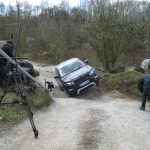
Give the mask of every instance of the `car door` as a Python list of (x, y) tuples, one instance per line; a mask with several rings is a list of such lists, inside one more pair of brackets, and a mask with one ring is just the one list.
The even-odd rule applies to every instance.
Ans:
[(63, 88), (63, 86), (60, 74), (58, 70), (56, 68), (55, 73), (55, 78), (61, 90), (65, 90)]

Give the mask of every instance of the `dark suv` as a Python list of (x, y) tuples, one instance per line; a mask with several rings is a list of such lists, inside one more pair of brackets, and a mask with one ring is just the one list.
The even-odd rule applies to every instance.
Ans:
[(88, 61), (86, 59), (84, 62), (77, 58), (73, 58), (68, 60), (67, 60), (61, 63), (56, 66), (55, 67), (55, 74), (54, 78), (55, 78), (61, 90), (65, 90), (69, 96), (74, 96), (78, 95), (81, 91), (87, 89), (91, 87), (99, 84), (99, 77), (95, 69), (88, 65), (87, 66)]

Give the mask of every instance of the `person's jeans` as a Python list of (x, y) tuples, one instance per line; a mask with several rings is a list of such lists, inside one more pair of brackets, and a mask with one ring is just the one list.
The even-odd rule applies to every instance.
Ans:
[(142, 102), (142, 107), (144, 107), (145, 109), (147, 96), (149, 89), (150, 91), (150, 83), (149, 83), (145, 85), (143, 89)]

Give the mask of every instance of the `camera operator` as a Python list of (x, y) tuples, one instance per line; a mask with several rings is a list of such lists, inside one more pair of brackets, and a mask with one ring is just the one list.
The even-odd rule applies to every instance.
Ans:
[(142, 94), (142, 103), (140, 107), (138, 108), (140, 109), (144, 111), (145, 111), (146, 101), (148, 93), (150, 89), (150, 74), (145, 74), (141, 77), (140, 78), (138, 81), (138, 88)]
[[(13, 41), (11, 40), (9, 40), (5, 42), (4, 43), (0, 48), (9, 56), (12, 57), (14, 57), (13, 52)], [(2, 56), (0, 54), (1, 59), (0, 57), (0, 75), (4, 75), (6, 72), (5, 67), (7, 64), (7, 59), (6, 59)]]
[[(37, 87), (37, 83), (36, 85), (32, 80), (19, 70), (20, 71), (18, 71), (20, 75), (22, 80), (23, 80), (24, 84), (33, 88), (36, 88)], [(39, 76), (39, 72), (38, 71), (31, 68), (23, 67), (24, 70), (29, 73), (32, 77), (36, 77)]]

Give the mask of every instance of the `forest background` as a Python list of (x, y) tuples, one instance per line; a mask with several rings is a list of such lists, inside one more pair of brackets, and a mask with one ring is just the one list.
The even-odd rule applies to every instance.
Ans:
[[(18, 44), (14, 46), (17, 51), (17, 56), (26, 56), (33, 61), (41, 61), (50, 64), (55, 64), (72, 57), (77, 57), (83, 59), (89, 59), (90, 63), (97, 68), (102, 69), (109, 70), (117, 66), (125, 66), (133, 64), (138, 64), (139, 66), (143, 59), (150, 57), (150, 3), (147, 1), (119, 0), (113, 3), (108, 0), (81, 0), (79, 6), (74, 7), (70, 7), (68, 1), (64, 0), (60, 5), (50, 6), (45, 1), (38, 6), (32, 6), (28, 1), (22, 2), (17, 1), (16, 5), (11, 5), (5, 6), (3, 2), (0, 2), (0, 40), (6, 40), (10, 39), (10, 34), (14, 33), (14, 42), (17, 43), (17, 38), (19, 35)], [(20, 36), (18, 33), (19, 25), (21, 25)]]

